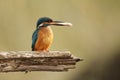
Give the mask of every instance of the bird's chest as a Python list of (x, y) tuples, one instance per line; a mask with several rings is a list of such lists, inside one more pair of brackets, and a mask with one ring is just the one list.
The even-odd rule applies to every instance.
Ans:
[(52, 42), (53, 38), (53, 33), (50, 27), (42, 27), (39, 32), (38, 35), (38, 39), (40, 42), (48, 44)]

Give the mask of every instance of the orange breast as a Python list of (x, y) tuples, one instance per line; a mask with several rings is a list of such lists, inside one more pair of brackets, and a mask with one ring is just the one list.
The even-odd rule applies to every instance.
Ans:
[(48, 51), (48, 49), (52, 43), (53, 39), (53, 33), (50, 27), (49, 26), (47, 27), (42, 27), (38, 33), (38, 38), (35, 44), (35, 51)]

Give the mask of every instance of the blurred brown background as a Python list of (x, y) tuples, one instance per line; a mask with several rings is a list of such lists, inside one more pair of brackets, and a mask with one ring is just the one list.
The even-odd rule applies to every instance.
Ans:
[(0, 51), (8, 51), (31, 50), (31, 38), (32, 34), (36, 27), (36, 21), (37, 21), (39, 17), (41, 17), (45, 16), (53, 18), (55, 20), (61, 20), (73, 23), (73, 27), (52, 27), (54, 34), (54, 42), (50, 49), (51, 50), (69, 50), (76, 56), (80, 57), (84, 59), (84, 61), (77, 64), (77, 68), (68, 72), (31, 72), (27, 74), (21, 72), (17, 73), (0, 73), (0, 80), (120, 80), (120, 26), (120, 1), (118, 0), (0, 0)]

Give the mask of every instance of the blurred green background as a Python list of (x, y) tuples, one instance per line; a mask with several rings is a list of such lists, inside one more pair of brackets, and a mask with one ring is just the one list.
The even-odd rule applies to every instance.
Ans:
[(21, 72), (15, 73), (0, 73), (0, 80), (120, 80), (120, 47), (120, 1), (118, 0), (0, 0), (0, 51), (10, 51), (31, 50), (31, 38), (32, 34), (36, 27), (36, 21), (37, 21), (39, 17), (43, 17), (46, 16), (52, 18), (54, 19), (52, 20), (61, 20), (73, 23), (73, 27), (52, 27), (54, 34), (54, 41), (50, 49), (51, 50), (70, 50), (75, 56), (80, 57), (84, 59), (84, 61), (80, 62), (76, 65), (76, 69), (71, 70), (68, 72), (31, 72), (27, 74)]

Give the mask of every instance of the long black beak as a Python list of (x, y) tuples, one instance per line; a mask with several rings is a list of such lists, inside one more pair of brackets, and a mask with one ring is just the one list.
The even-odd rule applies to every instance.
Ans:
[(72, 24), (68, 22), (58, 21), (54, 21), (50, 23), (50, 25), (63, 26), (72, 26)]

